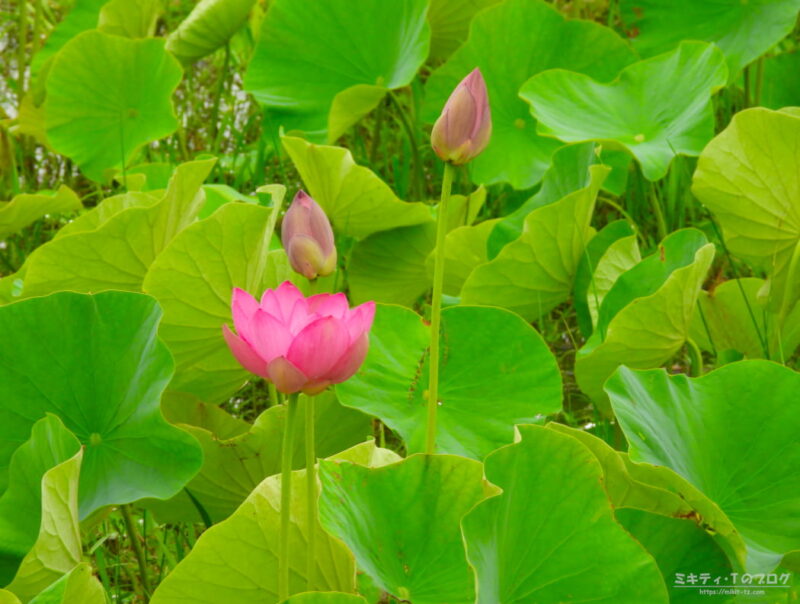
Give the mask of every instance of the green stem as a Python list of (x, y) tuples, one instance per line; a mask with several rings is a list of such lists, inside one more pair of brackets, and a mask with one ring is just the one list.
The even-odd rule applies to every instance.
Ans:
[(27, 22), (27, 0), (19, 0), (18, 7), (19, 11), (18, 20), (18, 34), (17, 41), (18, 45), (17, 66), (18, 74), (17, 72), (18, 101), (21, 105), (25, 90), (26, 55), (28, 31)]
[(376, 163), (380, 146), (381, 132), (385, 112), (384, 107), (386, 102), (382, 101), (378, 104), (376, 111), (369, 158), (369, 166), (374, 169), (375, 163)]
[(654, 183), (650, 183), (650, 198), (653, 211), (656, 217), (659, 237), (659, 241), (662, 241), (667, 236), (668, 231), (660, 201), (656, 192), (656, 188)]
[(140, 542), (140, 536), (130, 510), (130, 505), (122, 505), (120, 508), (126, 527), (129, 539), (132, 545), (139, 569), (140, 575), (140, 579), (144, 593), (145, 602), (149, 601), (150, 595), (150, 590), (145, 553)]
[(212, 136), (212, 153), (216, 152), (219, 140), (219, 136), (220, 130), (218, 122), (219, 118), (219, 109), (223, 92), (225, 87), (226, 77), (228, 71), (230, 59), (230, 43), (225, 44), (225, 51), (224, 60), (221, 72), (218, 79), (218, 84), (213, 103), (211, 118)]
[[(266, 125), (270, 133), (273, 146), (278, 162), (279, 171), (281, 178), (281, 182), (284, 184), (288, 183), (287, 175), (283, 164), (282, 147), (281, 143), (279, 139), (277, 130), (275, 129), (268, 109), (264, 109), (263, 112), (264, 121), (266, 121)], [(264, 171), (262, 165), (262, 174)]]
[(269, 395), (270, 406), (275, 406), (281, 403), (280, 399), (278, 398), (278, 394), (276, 389), (273, 383), (271, 381), (267, 382)]
[(428, 397), (426, 453), (432, 455), (435, 451), (436, 429), (436, 420), (438, 405), (438, 389), (440, 350), (440, 332), (441, 306), (444, 275), (445, 251), (445, 239), (447, 231), (447, 206), (450, 196), (454, 170), (453, 166), (445, 163), (441, 194), (441, 199), (437, 212), (437, 228), (430, 331), (430, 363)]
[(691, 338), (687, 338), (686, 342), (687, 350), (690, 362), (690, 377), (698, 377), (703, 375), (703, 365), (702, 354), (697, 344)]
[(42, 18), (42, 0), (34, 0), (34, 20), (33, 25), (32, 48), (31, 57), (33, 57), (39, 50), (41, 40)]
[(744, 87), (744, 109), (751, 107), (751, 80), (750, 67), (746, 66), (743, 71)]
[(309, 395), (306, 399), (305, 428), (305, 444), (307, 491), (307, 524), (308, 528), (307, 553), (307, 590), (312, 591), (316, 588), (315, 580), (316, 558), (315, 554), (317, 518), (318, 514), (315, 440), (315, 397)]
[(769, 343), (767, 334), (763, 333), (761, 327), (756, 318), (749, 300), (745, 292), (731, 254), (728, 248), (722, 233), (714, 218), (709, 214), (708, 219), (721, 245), (728, 262), (746, 308), (749, 316), (758, 336), (765, 359), (769, 360), (770, 356)]
[(761, 98), (763, 86), (764, 66), (764, 56), (761, 56), (758, 60), (756, 66), (756, 77), (754, 99), (754, 106), (759, 106), (761, 103)]
[(201, 518), (206, 529), (210, 529), (213, 525), (213, 522), (210, 517), (207, 511), (200, 501), (196, 498), (188, 488), (184, 487), (184, 491), (194, 506)]
[(421, 199), (422, 189), (422, 164), (420, 156), (419, 149), (412, 125), (405, 110), (394, 94), (390, 90), (389, 97), (397, 109), (397, 114), (403, 128), (406, 133), (411, 149), (413, 166), (412, 194), (416, 200)]
[(289, 532), (291, 497), (291, 480), (293, 445), (295, 426), (295, 421), (298, 402), (298, 393), (288, 395), (281, 456), (281, 496), (280, 519), (279, 564), (278, 584), (279, 602), (289, 598), (289, 563), (290, 559)]

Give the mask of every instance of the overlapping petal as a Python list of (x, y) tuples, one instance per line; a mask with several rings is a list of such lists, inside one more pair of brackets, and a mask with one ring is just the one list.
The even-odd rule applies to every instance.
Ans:
[(343, 382), (353, 375), (363, 363), (368, 347), (368, 336), (375, 314), (375, 302), (369, 302), (351, 309), (344, 293), (320, 294), (307, 298), (288, 280), (276, 288), (266, 290), (262, 296), (260, 304), (249, 294), (239, 289), (234, 289), (232, 307), (237, 335), (226, 326), (223, 327), (224, 336), (234, 356), (245, 369), (273, 382), (278, 390), (286, 394), (302, 391), (309, 395), (320, 392), (332, 384)]

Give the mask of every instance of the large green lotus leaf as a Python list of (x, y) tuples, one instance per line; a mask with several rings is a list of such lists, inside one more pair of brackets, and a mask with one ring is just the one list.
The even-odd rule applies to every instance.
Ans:
[[(512, 441), (514, 424), (534, 421), (540, 416), (558, 412), (562, 406), (561, 377), (555, 359), (540, 335), (519, 316), (499, 308), (455, 306), (442, 311), (441, 359), (436, 443), (437, 451), (481, 459), (497, 447)], [(408, 309), (396, 306), (379, 305), (370, 337), (370, 348), (364, 365), (354, 377), (336, 387), (337, 396), (344, 405), (351, 406), (378, 417), (403, 438), (409, 451), (420, 452), (425, 448), (428, 379), (429, 329), (420, 316)]]
[(426, 259), (435, 246), (436, 226), (433, 222), (374, 233), (356, 244), (353, 248), (348, 263), (348, 282), (353, 303), (360, 303), (370, 300), (382, 303), (389, 303), (412, 307), (432, 285), (426, 266)]
[[(80, 563), (82, 559), (82, 547), (79, 523), (78, 494), (80, 471), (83, 453), (79, 450), (74, 456), (45, 472), (41, 481), (41, 522), (37, 539), (33, 547), (26, 555), (8, 588), (26, 602), (31, 599)], [(61, 431), (67, 432), (56, 416), (49, 415), (33, 426), (32, 434), (36, 435), (38, 426), (43, 422), (58, 422)], [(79, 442), (69, 433), (70, 446), (79, 446)], [(27, 514), (36, 508), (25, 508)], [(54, 443), (51, 439), (47, 446), (52, 447)], [(36, 489), (37, 485), (27, 485)]]
[[(194, 221), (204, 201), (201, 185), (213, 166), (215, 159), (185, 163), (178, 167), (163, 198), (157, 203), (149, 205), (137, 205), (115, 213), (94, 230), (77, 232), (53, 240), (35, 250), (25, 263), (26, 269), (23, 294), (27, 297), (44, 295), (55, 291), (68, 290), (83, 292), (94, 292), (111, 289), (140, 291), (145, 274), (153, 261), (179, 232)], [(149, 203), (140, 193), (136, 199)]]
[(502, 218), (493, 231), (488, 242), (488, 251), (490, 259), (495, 258), (502, 248), (522, 234), (526, 218), (533, 210), (558, 201), (570, 194), (589, 185), (591, 180), (590, 166), (598, 162), (595, 142), (561, 146), (553, 155), (551, 164), (543, 175), (542, 184), (538, 191), (513, 212)]
[(194, 6), (189, 15), (167, 39), (166, 49), (184, 63), (189, 64), (211, 53), (227, 43), (234, 34), (244, 26), (255, 0), (202, 0)]
[(41, 74), (39, 81), (35, 83), (36, 88), (42, 85), (41, 78), (45, 78), (47, 69), (53, 58), (63, 46), (73, 38), (84, 31), (93, 29), (97, 27), (101, 8), (109, 0), (75, 0), (63, 20), (54, 28), (41, 48), (34, 56), (31, 63), (31, 70), (32, 80)]
[[(140, 180), (141, 187), (139, 190), (146, 192), (155, 191), (159, 189), (166, 189), (170, 178), (173, 172), (173, 165), (166, 162), (150, 162), (135, 165), (131, 168), (126, 169), (125, 176), (128, 182), (128, 190), (132, 190), (133, 180), (138, 177)], [(118, 180), (122, 179), (122, 174), (117, 174), (114, 178)], [(208, 188), (208, 184), (203, 188)]]
[(617, 522), (602, 485), (603, 472), (593, 454), (573, 438), (537, 426), (519, 426), (520, 441), (492, 453), (485, 461), (486, 479), (502, 488), (503, 493), (479, 503), (462, 522), (468, 558), (476, 573), (477, 604), (584, 601), (630, 604), (668, 602), (665, 585), (655, 561)]
[(106, 604), (107, 600), (105, 591), (100, 583), (92, 574), (92, 566), (87, 563), (81, 563), (70, 572), (30, 601), (30, 604)]
[(475, 268), (464, 284), (461, 299), (468, 304), (496, 305), (512, 310), (529, 320), (540, 318), (568, 298), (573, 288), (573, 279), (586, 246), (594, 234), (590, 224), (599, 187), (610, 169), (603, 166), (591, 166), (589, 183), (558, 201), (533, 210), (525, 219), (523, 233), (519, 238), (504, 247), (494, 259)]
[(630, 445), (630, 458), (671, 468), (718, 504), (740, 532), (748, 547), (747, 568), (748, 572), (769, 572), (779, 564), (783, 554), (800, 548), (800, 449), (797, 445), (797, 435), (800, 425), (796, 393), (800, 384), (800, 375), (790, 369), (768, 361), (750, 360), (727, 365), (700, 378), (688, 378), (683, 375), (668, 376), (663, 370), (637, 371), (622, 367), (606, 382), (606, 391)]
[(77, 195), (66, 185), (61, 185), (55, 193), (18, 194), (9, 202), (0, 202), (0, 240), (4, 239), (10, 235), (14, 234), (43, 216), (50, 214), (57, 214), (81, 209), (82, 205)]
[(329, 112), (337, 94), (356, 85), (368, 85), (394, 89), (409, 85), (428, 55), (430, 39), (430, 29), (426, 20), (428, 0), (405, 0), (398, 2), (376, 2), (368, 0), (275, 0), (263, 20), (258, 44), (245, 76), (245, 88), (269, 111), (272, 127), (290, 132), (300, 131), (317, 142), (325, 141)]
[(170, 98), (181, 80), (182, 72), (177, 61), (165, 51), (163, 41), (155, 38), (135, 40), (91, 30), (78, 35), (65, 45), (54, 59), (47, 78), (47, 95), (45, 103), (46, 128), (48, 140), (55, 150), (71, 158), (87, 176), (98, 181), (105, 180), (106, 170), (126, 166), (141, 145), (171, 134), (179, 126)]
[[(601, 257), (592, 276), (592, 282), (588, 293), (587, 300), (590, 315), (594, 324), (598, 324), (603, 301), (622, 274), (634, 268), (641, 260), (641, 255), (636, 236), (628, 235), (612, 243)], [(601, 328), (606, 328), (608, 324), (603, 324)]]
[(430, 59), (447, 59), (467, 38), (471, 22), (475, 14), (487, 7), (496, 4), (502, 0), (431, 0), (428, 12), (428, 20), (431, 30)]
[(173, 364), (168, 351), (155, 335), (162, 314), (154, 299), (144, 295), (125, 292), (110, 292), (88, 295), (66, 292), (25, 300), (0, 307), (0, 332), (5, 335), (0, 355), (0, 487), (8, 484), (8, 463), (15, 448), (26, 439), (35, 421), (49, 412), (59, 416), (69, 430), (74, 433), (85, 447), (80, 483), (80, 509), (82, 518), (103, 505), (128, 503), (144, 497), (171, 498), (201, 467), (202, 451), (193, 437), (165, 422), (159, 408), (161, 394), (172, 376)]
[(33, 548), (43, 527), (45, 496), (52, 496), (52, 490), (59, 477), (50, 475), (54, 468), (61, 468), (60, 473), (70, 472), (70, 467), (77, 468), (71, 477), (77, 479), (80, 466), (81, 446), (79, 442), (56, 416), (49, 414), (33, 424), (29, 438), (12, 454), (8, 467), (8, 487), (0, 498), (0, 585), (7, 586), (15, 578), (23, 561)]
[(342, 91), (335, 96), (332, 102), (328, 117), (327, 130), (327, 141), (330, 145), (335, 142), (363, 117), (376, 108), (386, 95), (387, 89), (382, 86), (363, 84), (358, 84)]
[(599, 438), (585, 431), (550, 422), (546, 427), (577, 439), (593, 453), (603, 468), (604, 476), (603, 483), (614, 510), (633, 509), (679, 519), (690, 519), (710, 534), (739, 569), (743, 568), (746, 555), (746, 545), (730, 520), (718, 506), (689, 482), (667, 467), (633, 462), (626, 452), (618, 451)]
[(399, 199), (387, 184), (368, 168), (356, 164), (349, 150), (339, 147), (316, 145), (299, 138), (286, 136), (282, 138), (284, 147), (291, 158), (310, 194), (323, 208), (337, 233), (361, 239), (375, 232), (433, 221), (428, 206), (419, 202), (407, 203)]
[(529, 103), (531, 112), (538, 121), (538, 132), (568, 142), (577, 142), (590, 140), (607, 141), (628, 150), (638, 161), (646, 178), (652, 181), (662, 178), (667, 172), (672, 159), (677, 155), (698, 156), (714, 134), (714, 117), (711, 95), (726, 83), (727, 71), (723, 55), (716, 46), (698, 42), (684, 42), (674, 51), (635, 63), (625, 68), (614, 82), (602, 83), (585, 74), (559, 69), (535, 75), (522, 86), (519, 95)]
[(144, 192), (134, 192), (130, 191), (104, 199), (94, 207), (84, 212), (60, 228), (53, 237), (57, 239), (66, 235), (95, 230), (121, 211), (133, 207), (141, 207), (153, 205), (163, 198), (163, 194), (156, 194)]
[(100, 10), (97, 28), (106, 33), (123, 36), (130, 38), (146, 38), (154, 35), (158, 21), (164, 10), (164, 6), (161, 0), (110, 0)]
[(574, 279), (573, 300), (579, 327), (584, 337), (588, 338), (593, 331), (598, 309), (602, 299), (609, 290), (618, 276), (641, 260), (633, 229), (627, 221), (617, 220), (607, 225), (590, 240), (578, 265)]
[(709, 244), (704, 233), (694, 228), (689, 228), (673, 232), (664, 239), (652, 254), (618, 276), (611, 287), (604, 295), (603, 300), (598, 309), (597, 328), (603, 338), (607, 334), (609, 324), (620, 311), (637, 299), (656, 293), (675, 270), (690, 265), (695, 259), (698, 251)]
[(1, 278), (0, 279), (0, 305), (14, 301), (20, 297), (22, 291), (23, 285), (24, 268), (21, 270)]
[(11, 592), (4, 589), (0, 589), (0, 604), (22, 604), (17, 596)]
[(248, 378), (248, 374), (234, 358), (223, 338), (222, 325), (232, 323), (230, 302), (233, 288), (238, 287), (259, 296), (266, 287), (275, 287), (289, 276), (283, 250), (269, 253), (268, 247), (275, 224), (272, 209), (243, 203), (228, 203), (211, 216), (188, 227), (177, 236), (151, 265), (143, 282), (143, 290), (156, 298), (165, 313), (158, 332), (175, 359), (176, 371), (169, 389), (189, 393), (209, 402), (218, 403), (233, 395)]
[(791, 275), (791, 260), (800, 242), (800, 151), (793, 141), (800, 135), (800, 118), (786, 113), (760, 108), (752, 108), (736, 114), (727, 128), (710, 142), (699, 159), (693, 182), (692, 192), (711, 210), (721, 226), (729, 250), (769, 274), (771, 285), (769, 289), (770, 308), (777, 310), (794, 302), (800, 295), (797, 285), (787, 290), (787, 282), (797, 282), (797, 275)]
[(307, 592), (292, 596), (281, 604), (367, 604), (367, 600), (361, 596), (339, 592)]
[(671, 518), (637, 510), (625, 509), (615, 511), (616, 519), (642, 544), (655, 560), (669, 588), (669, 602), (681, 604), (707, 601), (708, 596), (698, 593), (698, 589), (688, 590), (675, 585), (677, 576), (699, 575), (698, 571), (709, 574), (708, 582), (717, 576), (728, 577), (734, 570), (724, 551), (715, 542), (711, 536), (690, 519)]
[[(201, 470), (186, 487), (215, 523), (231, 515), (264, 478), (280, 473), (281, 447), (285, 422), (286, 409), (284, 405), (276, 405), (263, 412), (246, 432), (227, 437), (202, 426), (195, 426), (181, 421), (191, 409), (204, 404), (189, 400), (172, 401), (172, 409), (165, 409), (165, 416), (198, 439), (204, 451), (204, 464)], [(331, 391), (315, 396), (315, 449), (318, 457), (328, 457), (364, 441), (372, 435), (371, 418), (360, 412), (340, 406)], [(164, 502), (153, 500), (147, 502), (162, 522), (184, 522), (191, 518), (201, 521), (193, 502), (183, 492), (171, 500)], [(303, 422), (297, 422), (294, 439), (293, 470), (305, 467)], [(236, 421), (221, 410), (205, 404), (203, 414), (222, 414), (227, 416), (228, 424)], [(301, 397), (298, 410), (299, 417), (305, 417), (306, 397)], [(219, 425), (220, 417), (213, 422)]]
[(431, 455), (417, 454), (394, 464), (378, 468), (368, 468), (345, 462), (326, 461), (321, 463), (320, 519), (326, 529), (344, 541), (353, 553), (360, 569), (367, 573), (378, 587), (397, 598), (418, 604), (465, 603), (474, 601), (474, 581), (465, 557), (460, 528), (461, 517), (489, 493), (489, 486), (483, 480), (483, 467), (479, 462), (452, 455)]
[[(198, 216), (199, 219), (204, 219), (209, 217), (220, 208), (224, 205), (233, 202), (238, 202), (252, 204), (258, 204), (260, 200), (255, 196), (250, 196), (239, 193), (236, 189), (224, 184), (204, 184), (203, 189), (207, 200)], [(279, 238), (276, 238), (278, 242), (276, 247), (280, 247)]]
[(172, 424), (183, 424), (204, 429), (209, 432), (218, 440), (226, 440), (245, 433), (251, 429), (253, 424), (241, 418), (233, 416), (219, 406), (205, 402), (192, 395), (168, 391), (162, 398), (161, 408), (165, 418)]
[(635, 48), (645, 57), (671, 50), (683, 40), (689, 39), (713, 42), (720, 47), (726, 56), (730, 70), (731, 79), (735, 78), (740, 70), (752, 61), (758, 58), (793, 30), (800, 5), (799, 0), (717, 0), (713, 2), (698, 2), (694, 0), (621, 0), (620, 4), (623, 22), (630, 32)]
[[(446, 295), (459, 296), (462, 287), (476, 267), (489, 261), (487, 243), (497, 224), (498, 220), (488, 220), (476, 225), (458, 227), (447, 233), (445, 240), (445, 261), (443, 291)], [(435, 264), (435, 247), (429, 255), (426, 262), (428, 275), (432, 284)]]
[(552, 68), (563, 68), (589, 75), (602, 81), (613, 79), (622, 68), (636, 59), (630, 47), (610, 29), (589, 21), (567, 20), (554, 9), (540, 0), (508, 0), (480, 12), (473, 20), (468, 40), (428, 79), (423, 116), (430, 122), (435, 120), (455, 86), (475, 67), (479, 66), (486, 81), (491, 108), (493, 128), (491, 141), (485, 151), (469, 164), (473, 182), (486, 183), (507, 182), (520, 189), (531, 187), (540, 180), (550, 163), (553, 152), (562, 145), (536, 133), (536, 124), (526, 104), (518, 96), (520, 86), (534, 74)]
[(725, 281), (710, 291), (701, 292), (698, 302), (702, 311), (694, 314), (690, 330), (691, 337), (703, 350), (720, 352), (734, 350), (749, 358), (765, 358), (764, 342), (767, 341), (770, 358), (780, 358), (781, 350), (786, 358), (791, 357), (800, 343), (800, 305), (796, 305), (786, 319), (782, 329), (778, 329), (776, 315), (765, 309), (759, 300), (759, 293), (765, 286), (765, 280), (754, 278), (743, 278)]
[(448, 232), (460, 226), (468, 226), (474, 224), (478, 216), (486, 201), (487, 192), (485, 188), (481, 186), (474, 190), (469, 195), (452, 195), (449, 200), (447, 209), (448, 217), (448, 221), (447, 228)]
[[(421, 224), (378, 232), (371, 235), (355, 244), (348, 260), (348, 278), (349, 292), (354, 303), (359, 303), (370, 300), (413, 307), (420, 297), (432, 287), (431, 253), (435, 248), (436, 226), (432, 221)], [(453, 195), (448, 206), (448, 238), (462, 225), (469, 225), (474, 221), (485, 200), (486, 190), (481, 187), (469, 196)], [(469, 269), (462, 278), (479, 262), (471, 254), (464, 258), (459, 255), (467, 244), (477, 247), (475, 232), (464, 226), (466, 230), (454, 236), (458, 241), (456, 245), (447, 244), (447, 262), (445, 266), (445, 292), (451, 293), (454, 274), (465, 272), (468, 264)], [(481, 234), (488, 227), (480, 227)], [(484, 252), (480, 260), (486, 261)]]
[[(280, 511), (280, 476), (272, 476), (261, 482), (234, 514), (205, 532), (191, 551), (158, 587), (151, 600), (152, 604), (182, 604), (188, 601), (198, 604), (250, 604), (255, 601), (269, 604), (278, 602), (277, 587)], [(346, 547), (317, 524), (314, 528), (316, 532), (316, 570), (313, 585), (315, 590), (354, 593), (356, 572), (353, 556)], [(290, 514), (290, 593), (307, 592), (307, 537), (306, 482), (305, 469), (292, 472), (292, 494)], [(364, 465), (379, 466), (398, 460), (397, 455), (370, 442), (361, 444), (339, 454), (336, 458)]]
[(767, 57), (763, 61), (763, 78), (761, 98), (761, 105), (771, 109), (779, 109), (786, 107), (800, 105), (800, 83), (795, 75), (800, 69), (800, 53), (795, 51)]
[(604, 298), (598, 313), (598, 323), (593, 334), (576, 356), (575, 374), (579, 387), (605, 412), (609, 411), (608, 400), (602, 388), (604, 382), (620, 364), (643, 369), (657, 367), (668, 360), (679, 351), (688, 336), (690, 323), (703, 281), (714, 256), (714, 245), (707, 242), (704, 235), (695, 229), (685, 229), (669, 235), (654, 253), (620, 276)]
[(560, 423), (548, 422), (547, 428), (573, 437), (592, 452), (603, 469), (604, 475), (603, 485), (614, 509), (625, 508), (642, 510), (667, 516), (688, 517), (694, 509), (690, 503), (694, 498), (688, 497), (681, 491), (674, 492), (667, 481), (641, 480), (635, 476), (633, 464), (625, 452), (615, 450), (603, 440), (583, 430), (568, 427)]

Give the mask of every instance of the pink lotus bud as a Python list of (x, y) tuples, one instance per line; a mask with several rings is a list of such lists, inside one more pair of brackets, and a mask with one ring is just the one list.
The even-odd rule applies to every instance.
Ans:
[(233, 290), (232, 311), (236, 335), (227, 325), (223, 326), (223, 334), (234, 356), (245, 369), (274, 383), (278, 391), (289, 394), (301, 391), (307, 394), (315, 394), (334, 384), (346, 381), (357, 371), (365, 359), (368, 348), (368, 335), (375, 313), (375, 302), (368, 302), (351, 309), (344, 294), (320, 294), (307, 298), (288, 280), (274, 290), (267, 289), (259, 302), (246, 292), (237, 288)]
[(461, 81), (451, 94), (440, 116), (434, 125), (431, 135), (431, 143), (436, 154), (444, 161), (457, 165), (465, 164), (481, 153), (488, 144), (492, 129), (490, 109), (486, 85), (479, 68), (476, 68)]
[(293, 269), (309, 279), (315, 279), (320, 276), (327, 276), (335, 270), (337, 257), (332, 228), (328, 219), (320, 205), (303, 191), (298, 191), (284, 218), (282, 228), (282, 243)]

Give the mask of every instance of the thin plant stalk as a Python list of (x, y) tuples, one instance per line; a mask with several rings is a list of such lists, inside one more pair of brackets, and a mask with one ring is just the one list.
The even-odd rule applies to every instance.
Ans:
[(18, 32), (17, 41), (18, 45), (17, 52), (17, 83), (18, 103), (21, 104), (25, 93), (26, 58), (28, 33), (27, 12), (27, 0), (19, 0), (18, 7), (19, 12), (18, 17)]
[(308, 528), (307, 547), (307, 589), (312, 592), (315, 588), (316, 550), (316, 528), (318, 512), (317, 491), (316, 455), (315, 448), (315, 397), (309, 395), (306, 399), (305, 414), (305, 446), (307, 489), (307, 524)]
[(394, 104), (397, 110), (397, 116), (407, 136), (412, 155), (413, 168), (412, 172), (414, 176), (412, 177), (411, 188), (412, 193), (417, 199), (421, 198), (423, 186), (422, 180), (422, 164), (417, 141), (412, 124), (405, 110), (394, 94), (390, 91), (388, 95), (391, 100)]
[(436, 429), (436, 420), (438, 405), (438, 392), (440, 349), (440, 331), (442, 295), (444, 276), (445, 250), (445, 238), (447, 231), (447, 208), (451, 192), (454, 170), (453, 166), (447, 162), (444, 171), (440, 201), (437, 213), (437, 228), (430, 331), (430, 363), (428, 397), (427, 424), (426, 453), (432, 455), (435, 451)]
[(120, 509), (126, 528), (127, 533), (136, 557), (140, 575), (140, 580), (144, 593), (145, 602), (149, 601), (150, 595), (150, 588), (147, 567), (147, 563), (144, 551), (140, 542), (140, 536), (134, 520), (131, 513), (130, 505), (121, 505)]
[(763, 86), (764, 70), (764, 56), (762, 55), (758, 60), (756, 64), (756, 76), (754, 98), (754, 106), (759, 106), (761, 103), (761, 99)]
[(213, 102), (211, 119), (212, 139), (212, 152), (216, 152), (218, 148), (220, 130), (219, 123), (219, 110), (230, 64), (230, 43), (226, 43), (225, 48), (224, 61), (218, 79), (218, 83)]
[(650, 183), (649, 190), (649, 195), (652, 208), (656, 218), (658, 231), (659, 241), (662, 241), (667, 236), (668, 231), (661, 205), (654, 183)]
[(280, 520), (279, 555), (278, 590), (279, 600), (283, 601), (289, 597), (289, 563), (291, 554), (289, 544), (289, 529), (291, 498), (291, 479), (295, 424), (298, 401), (298, 394), (292, 394), (288, 396), (281, 455), (281, 497)]
[(381, 132), (385, 111), (385, 102), (381, 101), (378, 105), (375, 114), (374, 126), (371, 141), (369, 160), (370, 166), (374, 168), (380, 147), (381, 137)]
[(699, 377), (703, 375), (703, 364), (702, 353), (695, 341), (691, 338), (687, 338), (686, 342), (686, 346), (690, 364), (690, 377)]

